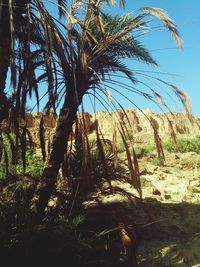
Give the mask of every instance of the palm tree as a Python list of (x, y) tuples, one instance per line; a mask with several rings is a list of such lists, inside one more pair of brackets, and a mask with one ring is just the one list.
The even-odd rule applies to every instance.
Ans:
[[(58, 44), (59, 35), (57, 25), (53, 23), (52, 18), (42, 1), (36, 0), (0, 0), (0, 115), (0, 122), (4, 119), (9, 117), (12, 121), (12, 131), (14, 128), (16, 135), (16, 149), (18, 149), (18, 143), (20, 147), (23, 142), (20, 142), (20, 134), (18, 122), (18, 117), (25, 118), (27, 101), (28, 97), (34, 96), (37, 102), (38, 110), (39, 108), (39, 99), (40, 97), (38, 84), (41, 82), (46, 81), (49, 87), (49, 100), (54, 107), (52, 98), (51, 89), (53, 85), (52, 79), (53, 75), (53, 71), (51, 65), (50, 59), (53, 48), (50, 44), (53, 37)], [(62, 8), (65, 7), (66, 1), (62, 1), (58, 0), (57, 3), (59, 4), (58, 9), (60, 13), (62, 17)], [(10, 83), (10, 87), (5, 85), (7, 79)], [(3, 138), (1, 138), (0, 146), (3, 146)], [(25, 153), (23, 157), (25, 159), (26, 150), (22, 149)], [(0, 131), (3, 135), (4, 130), (3, 128)], [(24, 129), (24, 133), (27, 133), (26, 129)], [(8, 79), (10, 76), (10, 82)]]
[[(0, 106), (2, 106), (6, 87), (6, 82), (8, 71), (10, 70), (11, 93), (12, 97), (14, 110), (13, 115), (18, 116), (25, 116), (27, 97), (32, 95), (33, 92), (37, 100), (37, 104), (39, 105), (38, 83), (42, 81), (46, 80), (51, 88), (52, 78), (49, 69), (51, 69), (49, 61), (50, 55), (53, 49), (50, 44), (52, 38), (59, 38), (58, 29), (55, 23), (52, 23), (52, 17), (43, 3), (39, 0), (0, 0)], [(62, 8), (64, 8), (66, 4), (65, 0), (57, 0), (60, 16), (62, 16)], [(51, 31), (47, 29), (51, 27)]]
[[(100, 99), (100, 94), (107, 95), (106, 88), (113, 88), (112, 85), (117, 83), (116, 79), (111, 78), (113, 73), (121, 74), (132, 82), (134, 89), (137, 79), (133, 71), (126, 66), (125, 59), (129, 59), (138, 60), (150, 65), (157, 66), (157, 64), (148, 51), (141, 45), (136, 36), (149, 27), (149, 16), (153, 16), (159, 19), (169, 30), (180, 48), (181, 46), (181, 40), (174, 24), (163, 10), (155, 8), (142, 8), (137, 16), (128, 16), (116, 17), (103, 13), (102, 8), (106, 1), (88, 1), (84, 4), (80, 1), (74, 1), (68, 10), (64, 8), (62, 9), (67, 17), (67, 23), (60, 26), (65, 34), (59, 37), (66, 42), (61, 44), (63, 48), (61, 51), (56, 40), (52, 40), (56, 55), (56, 59), (57, 69), (54, 69), (57, 82), (59, 86), (51, 92), (58, 103), (62, 103), (62, 107), (60, 111), (59, 119), (53, 139), (50, 152), (43, 171), (42, 177), (37, 190), (39, 197), (36, 201), (36, 212), (39, 220), (42, 218), (44, 211), (55, 185), (59, 169), (64, 158), (70, 133), (77, 114), (78, 109), (83, 100), (83, 96), (87, 94), (92, 95)], [(121, 90), (130, 88), (122, 83), (119, 93), (124, 94)], [(52, 103), (48, 103), (49, 109)], [(143, 95), (148, 97), (148, 93)]]

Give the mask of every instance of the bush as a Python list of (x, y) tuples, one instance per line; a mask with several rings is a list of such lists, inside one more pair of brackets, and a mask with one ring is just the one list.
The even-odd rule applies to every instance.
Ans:
[[(34, 176), (40, 176), (42, 172), (44, 164), (41, 154), (36, 154), (36, 151), (33, 149), (28, 149), (26, 155), (26, 173), (31, 175)], [(22, 161), (19, 161), (16, 167), (17, 174), (22, 174), (23, 172), (23, 166)]]
[(200, 153), (200, 138), (186, 139), (181, 138), (183, 139), (177, 139), (177, 145), (176, 145), (170, 140), (164, 143), (164, 147), (167, 151), (172, 152), (181, 152), (179, 153), (193, 152)]
[[(28, 149), (26, 153), (26, 174), (28, 174), (34, 176), (40, 176), (44, 165), (42, 158), (43, 157), (38, 154), (35, 153), (37, 152), (33, 149)], [(23, 174), (23, 165), (22, 161), (19, 157), (16, 163), (13, 163), (10, 159), (11, 155), (9, 153), (9, 167), (8, 165), (9, 174), (14, 175), (19, 175)], [(2, 160), (0, 162), (0, 179), (6, 176), (6, 164), (4, 158), (2, 158)]]
[(150, 152), (152, 152), (155, 148), (153, 145), (149, 144), (148, 145), (144, 145), (136, 146), (135, 148), (135, 152), (138, 158), (141, 158), (150, 154)]
[(164, 162), (160, 159), (158, 158), (154, 158), (156, 159), (153, 159), (151, 163), (154, 165), (159, 167), (164, 166)]
[(121, 142), (118, 142), (117, 145), (117, 152), (120, 153), (124, 153), (126, 151), (125, 148), (124, 144), (121, 140)]

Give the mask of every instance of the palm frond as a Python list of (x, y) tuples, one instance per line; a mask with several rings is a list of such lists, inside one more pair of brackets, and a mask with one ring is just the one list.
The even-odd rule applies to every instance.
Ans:
[(162, 9), (158, 8), (145, 7), (141, 9), (141, 10), (145, 12), (145, 14), (153, 16), (157, 18), (164, 24), (171, 34), (174, 39), (176, 43), (179, 48), (182, 48), (182, 41), (176, 27), (174, 23), (170, 18), (166, 12)]
[(43, 115), (42, 115), (39, 126), (39, 135), (40, 139), (39, 137), (42, 154), (43, 160), (45, 163), (46, 158), (46, 154), (45, 143), (45, 135), (44, 120)]
[(69, 1), (63, 0), (57, 0), (58, 7), (59, 11), (59, 16), (60, 18), (65, 15), (64, 9), (67, 9), (67, 2)]

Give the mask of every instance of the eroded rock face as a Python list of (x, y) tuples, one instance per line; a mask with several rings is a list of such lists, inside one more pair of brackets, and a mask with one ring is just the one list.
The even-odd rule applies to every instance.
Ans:
[(37, 113), (27, 114), (26, 120), (27, 124), (27, 128), (29, 131), (32, 137), (33, 143), (37, 145), (40, 145), (40, 132), (39, 134), (40, 125), (42, 117), (43, 115), (43, 120), (44, 134), (46, 143), (52, 138), (53, 132), (56, 126), (57, 120), (57, 118), (55, 114), (51, 112), (47, 115), (48, 114)]
[[(32, 137), (33, 141), (36, 145), (40, 145), (40, 132), (39, 134), (40, 125), (42, 117), (42, 113), (31, 113), (33, 114), (28, 114), (26, 120), (27, 124), (27, 128), (29, 131)], [(48, 114), (43, 114), (43, 124), (44, 134), (46, 143), (47, 145), (48, 141), (52, 139), (57, 123), (58, 117), (52, 112), (51, 112), (47, 115)], [(90, 114), (85, 112), (84, 114), (80, 114), (80, 120), (83, 120), (83, 116), (85, 121), (86, 132), (89, 134), (91, 131), (91, 125), (93, 124), (92, 117)], [(24, 122), (20, 122), (23, 124), (24, 124)]]
[(121, 119), (121, 126), (129, 130), (136, 142), (150, 142), (153, 138), (153, 129), (150, 120), (151, 117), (157, 122), (158, 126), (159, 134), (161, 138), (173, 135), (173, 131), (177, 135), (186, 135), (195, 136), (200, 134), (200, 118), (190, 116), (180, 113), (172, 113), (174, 114), (166, 113), (154, 113), (148, 110), (144, 110), (143, 112), (136, 110), (126, 110), (126, 114), (122, 110), (109, 114), (106, 112), (97, 112), (93, 118), (96, 118), (101, 129), (103, 134), (108, 138), (112, 136), (114, 127), (119, 126), (119, 120)]
[[(89, 134), (93, 132), (98, 125), (100, 127), (101, 131), (105, 138), (112, 139), (113, 134), (115, 128), (117, 132), (121, 126), (125, 129), (123, 130), (128, 130), (129, 134), (132, 136), (135, 143), (148, 143), (153, 141), (153, 129), (149, 119), (153, 118), (157, 122), (158, 126), (159, 134), (161, 138), (166, 138), (173, 134), (173, 131), (177, 135), (181, 135), (188, 136), (186, 135), (195, 136), (200, 135), (200, 117), (188, 117), (187, 115), (180, 113), (154, 113), (149, 110), (141, 111), (130, 109), (125, 113), (121, 110), (111, 113), (99, 111), (95, 114), (91, 115), (85, 111), (84, 115), (80, 114), (79, 115), (80, 118), (84, 117), (85, 121), (86, 131)], [(31, 113), (33, 114), (28, 114), (26, 119), (27, 127), (31, 134), (34, 143), (38, 145), (40, 144), (39, 137), (39, 131), (42, 113)], [(54, 114), (50, 112), (49, 115), (43, 115), (43, 122), (45, 138), (47, 140), (51, 139), (53, 135), (57, 122), (57, 118)], [(24, 124), (24, 121), (21, 121), (21, 124)]]

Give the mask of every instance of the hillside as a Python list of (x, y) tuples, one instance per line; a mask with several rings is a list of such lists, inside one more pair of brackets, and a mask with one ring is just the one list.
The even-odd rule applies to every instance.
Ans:
[[(172, 131), (179, 136), (187, 136), (194, 137), (199, 135), (200, 131), (200, 118), (191, 116), (181, 113), (154, 113), (148, 110), (141, 111), (135, 110), (127, 110), (124, 112), (119, 110), (119, 111), (110, 113), (106, 112), (100, 111), (94, 114), (84, 113), (84, 117), (86, 122), (86, 127), (89, 134), (92, 134), (97, 125), (98, 124), (105, 138), (112, 139), (113, 132), (116, 127), (119, 126), (119, 121), (122, 123), (124, 128), (128, 129), (129, 133), (134, 137), (134, 143), (147, 143), (153, 141), (153, 129), (150, 122), (150, 118), (152, 118), (157, 122), (159, 134), (161, 138), (169, 138), (173, 134)], [(39, 138), (38, 131), (42, 115), (41, 113), (31, 113), (33, 114), (28, 114), (26, 119), (27, 127), (30, 131), (33, 137), (33, 141), (37, 144), (39, 144)], [(48, 115), (44, 115), (44, 126), (46, 139), (50, 138), (56, 125), (57, 118), (52, 112)], [(79, 116), (82, 116), (80, 112)]]
[[(94, 139), (94, 129), (98, 124), (106, 139), (112, 141), (113, 133), (119, 124), (117, 115), (123, 120), (123, 126), (129, 133), (130, 141), (134, 144), (138, 161), (142, 191), (142, 200), (138, 198), (138, 193), (134, 188), (126, 169), (127, 157), (123, 144), (117, 132), (118, 163), (118, 169), (115, 173), (112, 151), (107, 158), (112, 187), (111, 191), (102, 171), (103, 166), (94, 150), (91, 154), (92, 162), (95, 168), (93, 175), (94, 180), (92, 186), (88, 188), (84, 182), (79, 188), (80, 182), (81, 150), (75, 150), (67, 176), (59, 175), (57, 187), (48, 204), (48, 214), (58, 216), (55, 224), (44, 223), (34, 235), (38, 235), (41, 245), (35, 247), (34, 240), (28, 243), (30, 249), (27, 257), (40, 249), (49, 239), (51, 245), (46, 247), (46, 252), (42, 257), (51, 261), (49, 255), (53, 251), (56, 256), (52, 256), (55, 261), (62, 261), (62, 257), (69, 261), (80, 260), (80, 266), (90, 267), (94, 266), (101, 267), (132, 267), (137, 265), (128, 265), (130, 260), (138, 262), (138, 267), (200, 267), (200, 141), (199, 118), (190, 117), (178, 113), (170, 114), (152, 113), (148, 111), (140, 112), (133, 110), (128, 110), (125, 115), (121, 112), (109, 114), (105, 112), (99, 112), (93, 115), (84, 113), (90, 144)], [(41, 112), (27, 115), (27, 125), (37, 149), (27, 155), (27, 169), (24, 175), (20, 161), (13, 176), (2, 179), (0, 185), (1, 201), (3, 208), (6, 202), (8, 206), (2, 212), (4, 218), (10, 218), (9, 212), (15, 212), (16, 206), (21, 212), (21, 202), (28, 206), (35, 189), (43, 164), (41, 156), (39, 130), (42, 116)], [(6, 234), (0, 241), (3, 247), (7, 246), (7, 242), (13, 242), (9, 235), (16, 235), (16, 245), (21, 240), (22, 247), (27, 245), (24, 241), (24, 219), (22, 216), (22, 234), (18, 235), (18, 220), (11, 223), (17, 227), (10, 230), (6, 219), (1, 220)], [(164, 165), (158, 158), (154, 143), (154, 131), (147, 117), (155, 119), (164, 149), (165, 159)], [(51, 138), (56, 125), (57, 118), (52, 113), (43, 116), (43, 124), (46, 141)], [(63, 217), (71, 213), (78, 222), (76, 227)], [(71, 248), (71, 242), (75, 248), (73, 256), (66, 255), (65, 249)], [(61, 245), (65, 248), (57, 252), (56, 241), (62, 237)], [(177, 137), (177, 146), (170, 140), (173, 132)], [(13, 250), (20, 259), (18, 246), (13, 245)], [(68, 230), (74, 231), (71, 239)], [(22, 126), (25, 121), (20, 121)]]
[[(165, 150), (166, 161), (164, 166), (160, 166), (154, 150), (147, 155), (139, 159), (143, 197), (143, 204), (138, 204), (135, 198), (138, 195), (131, 185), (121, 180), (112, 181), (112, 185), (115, 191), (112, 195), (100, 190), (95, 191), (84, 203), (84, 208), (87, 212), (89, 225), (97, 227), (97, 224), (101, 230), (102, 225), (112, 229), (120, 224), (125, 225), (125, 228), (132, 240), (132, 247), (135, 243), (136, 236), (138, 241), (137, 250), (138, 267), (200, 267), (200, 219), (199, 215), (200, 209), (200, 155), (194, 152), (180, 153), (170, 153)], [(107, 252), (111, 259), (107, 266), (113, 266), (113, 250), (120, 245), (120, 241), (106, 241), (108, 248)], [(128, 265), (118, 265), (122, 267)], [(136, 234), (133, 230), (136, 229)]]

